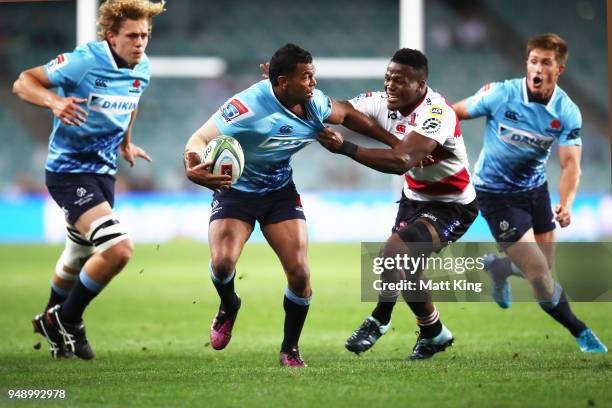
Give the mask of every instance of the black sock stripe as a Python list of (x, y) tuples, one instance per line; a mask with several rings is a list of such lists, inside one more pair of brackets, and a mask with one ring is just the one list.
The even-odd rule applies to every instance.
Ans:
[(100, 237), (100, 238), (93, 241), (93, 245), (95, 246), (99, 246), (104, 243), (109, 241), (115, 238), (126, 234), (122, 232), (118, 233), (117, 233), (104, 236)]
[(94, 231), (89, 234), (90, 235), (90, 239), (96, 246), (95, 241), (96, 241), (95, 236), (101, 229), (106, 228), (119, 223), (119, 221), (115, 219), (111, 219), (106, 221), (97, 227)]

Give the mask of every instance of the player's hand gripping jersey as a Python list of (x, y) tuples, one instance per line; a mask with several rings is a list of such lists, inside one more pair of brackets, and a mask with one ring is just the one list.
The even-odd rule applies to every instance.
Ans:
[(408, 199), (420, 201), (433, 201), (450, 202), (465, 204), (472, 202), (475, 198), (475, 192), (472, 185), (467, 156), (458, 120), (454, 111), (441, 95), (428, 88), (426, 95), (417, 105), (411, 113), (405, 117), (397, 111), (390, 111), (387, 107), (387, 95), (383, 92), (364, 93), (350, 101), (355, 108), (375, 120), (383, 127), (400, 139), (413, 131), (436, 141), (438, 145), (432, 154), (434, 160), (433, 164), (426, 165), (422, 168), (414, 167), (405, 174), (404, 193)]
[(148, 85), (150, 77), (148, 58), (144, 56), (139, 64), (132, 68), (118, 68), (106, 41), (92, 42), (76, 48), (72, 53), (62, 54), (44, 66), (47, 77), (57, 89), (57, 94), (63, 97), (72, 96), (88, 100), (84, 108), (88, 113), (85, 123), (80, 126), (69, 126), (62, 123), (58, 118), (54, 117), (52, 133), (50, 137), (48, 158), (46, 164), (46, 170), (53, 172), (115, 174), (117, 169), (117, 150), (128, 128), (132, 112), (137, 108), (140, 97)]
[(245, 168), (241, 178), (231, 187), (244, 192), (264, 193), (277, 190), (285, 186), (291, 181), (292, 171), (290, 164), (291, 156), (315, 140), (319, 131), (324, 128), (323, 122), (331, 114), (331, 100), (324, 94), (315, 88), (313, 97), (305, 104), (306, 119), (300, 118), (281, 104), (274, 94), (269, 80), (262, 80), (228, 100), (213, 116), (214, 121), (221, 134), (232, 136), (238, 140), (243, 149), (245, 157)]
[(546, 163), (555, 139), (562, 146), (581, 145), (580, 131), (582, 124), (581, 114), (578, 108), (560, 87), (556, 86), (548, 104), (529, 102), (525, 77), (502, 82), (486, 84), (480, 91), (467, 100), (467, 109), (470, 117), (487, 116), (486, 131), (483, 147), (475, 167), (474, 185), (480, 191), (495, 193), (513, 193), (531, 190), (540, 186), (546, 181)]

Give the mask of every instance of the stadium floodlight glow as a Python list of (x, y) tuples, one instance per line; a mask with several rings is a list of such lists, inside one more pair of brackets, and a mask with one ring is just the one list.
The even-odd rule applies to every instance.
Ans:
[(224, 59), (216, 57), (166, 57), (157, 56), (150, 57), (151, 75), (155, 77), (163, 77), (186, 78), (192, 77), (207, 78), (215, 78), (224, 74), (227, 69), (227, 64)]

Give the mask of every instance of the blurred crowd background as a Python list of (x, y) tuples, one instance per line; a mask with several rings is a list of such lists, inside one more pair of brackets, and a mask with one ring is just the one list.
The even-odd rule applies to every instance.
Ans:
[[(151, 56), (216, 56), (227, 61), (227, 72), (221, 78), (154, 78), (141, 100), (139, 113), (134, 132), (134, 142), (147, 150), (154, 160), (152, 164), (140, 163), (132, 170), (122, 163), (118, 179), (118, 190), (178, 192), (198, 188), (186, 180), (183, 173), (182, 152), (187, 138), (228, 98), (261, 78), (259, 65), (284, 43), (294, 42), (311, 51), (314, 57), (365, 57), (390, 58), (399, 46), (398, 0), (312, 0), (300, 4), (277, 0), (219, 2), (206, 0), (168, 0), (166, 12), (155, 20), (153, 35), (146, 53)], [(610, 192), (610, 165), (606, 8), (604, 0), (474, 0), (426, 0), (425, 5), (425, 49), (430, 65), (429, 86), (443, 94), (452, 103), (472, 94), (487, 82), (525, 76), (525, 43), (529, 36), (544, 32), (556, 32), (568, 41), (570, 52), (569, 63), (559, 83), (580, 107), (583, 115), (583, 173), (580, 192), (605, 193)], [(0, 3), (0, 194), (44, 193), (44, 163), (51, 120), (50, 111), (26, 105), (11, 94), (12, 83), (23, 69), (46, 63), (59, 53), (73, 50), (76, 42), (75, 1)], [(338, 190), (382, 191), (391, 189), (391, 177), (370, 170), (343, 157), (332, 155), (314, 143), (294, 157), (295, 180), (301, 191)], [(379, 79), (320, 79), (317, 87), (338, 100), (350, 99), (362, 92), (383, 90), (381, 70)], [(471, 164), (475, 163), (482, 143), (484, 120), (461, 123)], [(549, 164), (551, 189), (556, 191), (559, 167), (555, 149)]]

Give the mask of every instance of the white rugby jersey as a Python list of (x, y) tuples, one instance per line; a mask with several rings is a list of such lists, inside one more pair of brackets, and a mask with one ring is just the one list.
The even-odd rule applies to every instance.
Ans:
[(388, 131), (400, 139), (413, 131), (436, 141), (438, 145), (432, 153), (434, 163), (426, 165), (422, 168), (416, 167), (410, 169), (404, 176), (404, 194), (408, 199), (420, 201), (433, 201), (450, 202), (465, 204), (472, 202), (475, 198), (475, 191), (472, 183), (466, 151), (458, 119), (454, 111), (443, 96), (429, 88), (427, 92), (411, 113), (404, 117), (399, 111), (390, 111), (387, 107), (387, 96), (385, 92), (373, 92), (363, 93), (349, 101), (355, 108), (373, 119)]

